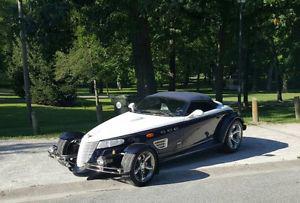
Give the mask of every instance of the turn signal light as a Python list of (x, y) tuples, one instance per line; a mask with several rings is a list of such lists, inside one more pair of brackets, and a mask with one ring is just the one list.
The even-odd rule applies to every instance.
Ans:
[(154, 137), (154, 133), (148, 133), (147, 135), (146, 133), (146, 138), (150, 139)]

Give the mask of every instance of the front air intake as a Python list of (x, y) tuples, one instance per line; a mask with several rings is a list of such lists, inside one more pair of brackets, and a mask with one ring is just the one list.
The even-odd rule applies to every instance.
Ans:
[(168, 139), (166, 138), (162, 139), (161, 139), (153, 142), (154, 146), (158, 149), (162, 149), (167, 148), (168, 144)]

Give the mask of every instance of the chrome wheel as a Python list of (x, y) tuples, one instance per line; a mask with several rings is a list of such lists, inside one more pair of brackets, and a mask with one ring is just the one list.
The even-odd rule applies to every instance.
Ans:
[(228, 137), (228, 144), (231, 149), (237, 149), (239, 146), (241, 142), (242, 138), (242, 127), (239, 121), (235, 122), (230, 128), (228, 134), (229, 132)]
[(140, 182), (146, 182), (151, 179), (154, 173), (155, 165), (155, 158), (153, 154), (149, 151), (145, 151), (138, 155), (138, 156), (134, 165), (134, 175), (137, 181), (138, 180)]

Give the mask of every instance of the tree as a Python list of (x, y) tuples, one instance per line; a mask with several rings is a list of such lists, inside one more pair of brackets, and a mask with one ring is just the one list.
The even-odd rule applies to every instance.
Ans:
[(1, 81), (0, 84), (7, 85), (10, 83), (7, 79), (7, 67), (9, 64), (11, 60), (12, 51), (13, 47), (13, 40), (15, 35), (18, 34), (19, 28), (18, 30), (17, 21), (17, 10), (16, 1), (8, 0), (2, 0), (0, 3), (0, 77)]
[[(66, 18), (62, 15), (67, 15), (68, 11), (64, 10), (60, 10), (56, 14), (54, 9), (62, 9), (61, 5), (65, 2), (55, 1), (57, 2), (49, 1), (35, 1), (27, 1), (24, 7), (25, 18), (24, 23), (26, 28), (25, 33), (27, 36), (27, 42), (29, 49), (30, 81), (33, 84), (31, 89), (33, 102), (48, 105), (72, 105), (75, 99), (75, 91), (73, 86), (62, 81), (58, 82), (54, 78), (53, 54), (56, 50), (54, 49), (60, 49), (60, 45), (66, 48), (65, 40), (60, 43), (55, 43), (54, 40), (63, 36), (72, 36), (68, 33), (63, 31), (65, 24), (60, 22), (65, 22)], [(13, 48), (11, 60), (9, 68), (10, 75), (14, 82), (15, 83), (14, 88), (17, 94), (24, 96), (22, 85), (23, 81), (19, 74), (23, 72), (20, 69), (20, 45), (18, 37), (14, 37), (16, 42)], [(57, 32), (58, 29), (61, 32)]]
[(284, 2), (275, 0), (270, 0), (263, 2), (252, 2), (247, 4), (246, 23), (246, 35), (248, 51), (247, 58), (248, 65), (252, 67), (253, 73), (252, 88), (253, 86), (255, 90), (260, 82), (261, 78), (267, 78), (266, 87), (269, 91), (276, 87), (277, 93), (277, 100), (282, 101), (282, 95), (283, 85), (287, 83), (288, 75), (289, 75), (287, 71), (292, 64), (291, 50), (296, 44), (294, 38), (292, 41), (292, 29), (296, 21), (296, 9), (297, 1)]
[(154, 71), (152, 59), (151, 46), (150, 29), (147, 11), (143, 8), (147, 7), (146, 3), (135, 0), (121, 1), (111, 0), (113, 1), (96, 1), (82, 2), (74, 1), (74, 3), (79, 19), (76, 19), (79, 24), (84, 25), (88, 31), (95, 34), (105, 48), (106, 47), (120, 41), (130, 42), (132, 54), (132, 61), (135, 67), (135, 73), (137, 81), (137, 87), (138, 95), (143, 97), (144, 96), (156, 92), (156, 84), (154, 76)]
[(152, 94), (156, 92), (156, 84), (152, 59), (151, 46), (150, 32), (150, 28), (149, 23), (147, 19), (147, 14), (141, 12), (141, 6), (137, 0), (131, 0), (128, 12), (130, 23), (132, 26), (130, 32), (130, 37), (132, 44), (132, 51), (133, 61), (135, 65), (135, 70), (137, 78), (137, 88), (138, 96), (143, 97), (147, 95)]
[(74, 34), (74, 30), (73, 25), (71, 21), (71, 6), (70, 1), (66, 0), (27, 0), (26, 8), (27, 34), (30, 42), (34, 43), (40, 46), (40, 50), (44, 59), (48, 62), (53, 62), (55, 55), (56, 51), (61, 51), (66, 52), (70, 47), (72, 43)]

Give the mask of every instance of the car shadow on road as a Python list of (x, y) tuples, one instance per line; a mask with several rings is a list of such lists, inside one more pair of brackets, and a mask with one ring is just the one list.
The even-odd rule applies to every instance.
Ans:
[(224, 153), (219, 149), (211, 149), (166, 162), (161, 164), (160, 169), (160, 174), (153, 179), (151, 185), (160, 185), (177, 183), (203, 179), (209, 177), (210, 175), (206, 173), (196, 170), (202, 167), (218, 165), (220, 164), (233, 162), (253, 157), (262, 156), (269, 157), (276, 156), (271, 152), (288, 147), (288, 144), (283, 142), (267, 139), (252, 137), (244, 137), (243, 142), (238, 152), (234, 153)]
[[(200, 171), (201, 167), (211, 166), (243, 160), (248, 158), (261, 156), (265, 156), (266, 158), (276, 156), (272, 152), (280, 149), (287, 148), (289, 144), (282, 142), (268, 139), (253, 137), (244, 137), (243, 142), (238, 152), (234, 153), (224, 153), (219, 149), (211, 149), (169, 161), (161, 164), (160, 167), (160, 173), (154, 177), (150, 185), (151, 186), (163, 185), (179, 183), (191, 181), (204, 179), (210, 176), (210, 174)], [(95, 174), (95, 175), (89, 177), (88, 180), (99, 179), (114, 179), (124, 182), (116, 176), (107, 174), (105, 175), (103, 174), (99, 175)]]

